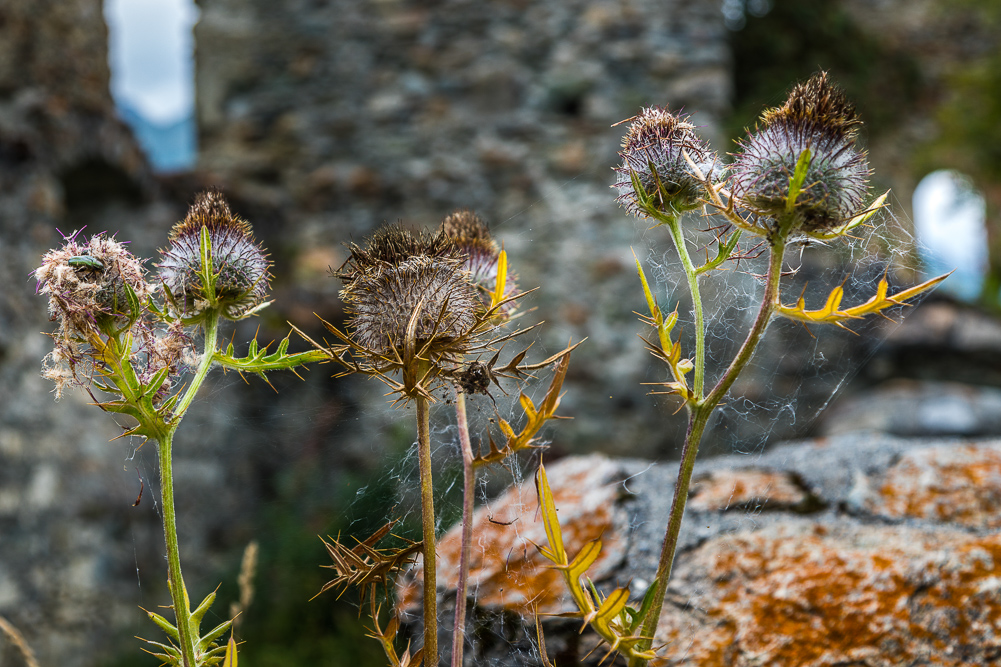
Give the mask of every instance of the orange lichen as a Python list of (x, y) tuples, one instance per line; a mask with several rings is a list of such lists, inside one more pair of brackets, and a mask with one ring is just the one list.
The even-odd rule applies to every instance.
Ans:
[(1001, 529), (1001, 447), (984, 445), (944, 445), (924, 448), (907, 454), (888, 470), (876, 496), (868, 500), (867, 509), (876, 514), (896, 518), (910, 517), (956, 523), (978, 529)]
[[(536, 604), (540, 613), (553, 613), (571, 610), (572, 605), (566, 601), (566, 588), (559, 573), (538, 552), (534, 544), (546, 544), (547, 538), (538, 511), (538, 503), (534, 484), (530, 480), (512, 488), (499, 498), (474, 512), (469, 584), (469, 593), (479, 606), (506, 609), (531, 617)], [(619, 466), (605, 457), (590, 456), (567, 459), (547, 467), (568, 553), (574, 554), (589, 541), (600, 537), (604, 545), (601, 554), (590, 570), (591, 577), (598, 581), (622, 561), (626, 544), (625, 521), (618, 515), (617, 501), (621, 492)], [(462, 527), (456, 526), (438, 541), (438, 586), (451, 589), (457, 586)], [(419, 565), (398, 592), (400, 609), (414, 609), (419, 606), (421, 569)]]
[(900, 528), (853, 528), (821, 535), (802, 525), (712, 540), (693, 553), (679, 572), (680, 588), (694, 591), (677, 606), (666, 606), (657, 639), (667, 642), (658, 665), (818, 667), (853, 664), (882, 667), (910, 664), (932, 664), (958, 667), (985, 663), (1001, 654), (1001, 537), (974, 538), (953, 531), (921, 532)]
[(810, 504), (813, 497), (797, 484), (789, 473), (769, 470), (745, 469), (713, 473), (696, 479), (693, 483), (693, 496), (688, 503), (688, 507), (693, 510), (716, 511), (725, 511), (729, 509), (797, 509)]

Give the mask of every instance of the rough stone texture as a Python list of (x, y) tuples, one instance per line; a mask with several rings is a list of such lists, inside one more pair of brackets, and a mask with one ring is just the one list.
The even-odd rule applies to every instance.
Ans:
[(657, 639), (667, 644), (657, 665), (815, 667), (853, 664), (887, 667), (916, 664), (959, 665), (987, 664), (1001, 656), (999, 585), (1001, 570), (1001, 537), (974, 537), (952, 529), (925, 530), (863, 526), (831, 527), (808, 521), (791, 521), (783, 525), (716, 538), (689, 554), (677, 570), (674, 593), (662, 616)]
[[(730, 456), (704, 460), (696, 466), (697, 479), (680, 538), (678, 556), (658, 635), (663, 665), (799, 666), (935, 664), (948, 665), (986, 664), (1001, 656), (1001, 605), (997, 594), (1001, 571), (1001, 541), (994, 532), (1001, 518), (1001, 442), (906, 440), (871, 434), (854, 434), (784, 445), (760, 456)], [(625, 502), (629, 524), (616, 527), (629, 535), (622, 568), (595, 580), (600, 587), (630, 583), (635, 596), (642, 594), (654, 573), (677, 466), (619, 459), (621, 486), (633, 496)], [(547, 642), (563, 660), (582, 660), (595, 643), (592, 635), (568, 642), (578, 626), (550, 626)], [(497, 664), (527, 664), (523, 647), (513, 641), (502, 648), (519, 652), (505, 661), (499, 649), (476, 658)], [(558, 502), (565, 531), (573, 525), (566, 506)], [(524, 606), (508, 605), (506, 610), (531, 617)], [(523, 588), (531, 591), (531, 578), (523, 574)], [(548, 469), (551, 482), (559, 480), (553, 466)], [(584, 662), (596, 662), (602, 650)]]
[(866, 503), (866, 510), (876, 515), (893, 519), (917, 518), (950, 523), (983, 530), (1001, 528), (1001, 448), (997, 445), (954, 445), (923, 448), (906, 454), (887, 471)]
[[(259, 0), (204, 0), (196, 35), (200, 168), (244, 199), (269, 207), (287, 223), (281, 245), (295, 261), (322, 248), (322, 258), (336, 266), (343, 258), (342, 242), (357, 240), (388, 220), (431, 227), (457, 207), (471, 207), (482, 215), (505, 246), (523, 288), (543, 288), (524, 301), (532, 321), (546, 320), (541, 343), (532, 351), (541, 355), (587, 336), (589, 342), (575, 354), (563, 410), (576, 418), (559, 429), (563, 447), (579, 452), (608, 445), (607, 432), (617, 431), (616, 445), (633, 455), (672, 452), (675, 439), (654, 424), (677, 406), (648, 399), (640, 382), (664, 379), (644, 352), (633, 312), (644, 307), (630, 248), (647, 227), (617, 208), (610, 186), (623, 127), (609, 126), (636, 113), (641, 105), (661, 104), (693, 111), (704, 133), (716, 139), (716, 122), (727, 111), (730, 89), (726, 35), (717, 0), (621, 3), (602, 0), (506, 0), (489, 6), (463, 0), (364, 2), (341, 0), (290, 5)], [(309, 304), (299, 310), (306, 321), (315, 307)]]
[(819, 500), (809, 492), (795, 476), (785, 472), (749, 469), (709, 474), (693, 478), (688, 506), (692, 511), (726, 511), (732, 508), (742, 508), (756, 511), (780, 509), (790, 511), (805, 512), (815, 510)]
[(838, 402), (824, 417), (819, 432), (830, 435), (862, 430), (871, 430), (902, 436), (956, 435), (969, 437), (993, 435), (1001, 435), (1001, 389), (949, 383), (897, 380), (880, 385), (874, 389), (858, 393)]

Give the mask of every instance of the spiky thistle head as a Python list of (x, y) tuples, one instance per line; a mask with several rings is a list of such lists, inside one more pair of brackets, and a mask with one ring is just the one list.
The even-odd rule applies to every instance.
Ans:
[(718, 179), (720, 170), (718, 157), (698, 135), (688, 117), (661, 107), (649, 107), (633, 118), (619, 154), (624, 162), (614, 170), (619, 174), (619, 179), (613, 186), (619, 193), (617, 200), (628, 212), (641, 218), (654, 217), (661, 214), (673, 216), (698, 207), (701, 203), (706, 180), (713, 182)]
[[(869, 168), (866, 153), (855, 145), (857, 132), (861, 124), (853, 106), (842, 91), (829, 80), (826, 72), (821, 72), (794, 87), (783, 106), (764, 111), (757, 129), (741, 142), (729, 171), (733, 198), (739, 206), (754, 215), (764, 235), (771, 236), (783, 219), (792, 233), (823, 234), (837, 227), (861, 211), (868, 195)], [(797, 164), (808, 150), (805, 176), (797, 187), (791, 187)]]
[[(268, 256), (255, 241), (249, 223), (233, 214), (221, 193), (213, 190), (199, 194), (184, 219), (171, 230), (168, 247), (161, 249), (161, 261), (158, 265), (160, 277), (171, 298), (186, 319), (196, 318), (212, 307), (217, 309), (222, 316), (234, 320), (246, 317), (266, 299), (270, 277)], [(207, 264), (202, 240), (203, 232), (207, 238), (210, 251)]]
[(404, 359), (407, 346), (422, 352), (425, 359), (456, 356), (467, 352), (472, 332), (480, 322), (484, 309), (463, 266), (463, 257), (455, 244), (442, 233), (413, 232), (398, 226), (392, 226), (373, 234), (364, 248), (353, 246), (351, 256), (336, 275), (346, 282), (340, 296), (350, 317), (348, 324), (349, 335), (355, 344), (375, 357)]
[[(485, 307), (489, 307), (497, 290), (497, 283), (501, 269), (501, 248), (492, 237), (486, 223), (476, 213), (463, 208), (450, 214), (442, 220), (440, 232), (454, 243), (464, 258), (464, 267), (469, 273), (471, 281), (476, 287)], [(516, 274), (506, 268), (506, 261), (503, 270), (504, 282), (501, 298), (512, 298), (517, 292)], [(496, 314), (504, 319), (509, 319), (515, 309), (514, 302), (509, 302), (499, 307)]]

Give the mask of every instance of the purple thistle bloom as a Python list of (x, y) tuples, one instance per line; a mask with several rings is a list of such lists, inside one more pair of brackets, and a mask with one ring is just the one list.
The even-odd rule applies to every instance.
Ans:
[(866, 153), (855, 146), (856, 130), (861, 124), (852, 105), (841, 91), (828, 81), (826, 73), (822, 72), (794, 88), (784, 106), (766, 111), (762, 116), (761, 127), (742, 142), (729, 171), (733, 198), (740, 207), (755, 215), (765, 236), (777, 228), (779, 218), (787, 214), (791, 177), (804, 150), (810, 150), (810, 160), (804, 181), (791, 209), (795, 219), (791, 228), (808, 234), (828, 232), (863, 210), (869, 190), (868, 179), (870, 173)]
[[(620, 154), (623, 160), (622, 165), (614, 169), (621, 179), (612, 186), (620, 193), (617, 200), (628, 212), (641, 218), (651, 217), (650, 206), (657, 212), (673, 216), (700, 206), (705, 179), (717, 180), (720, 170), (717, 155), (695, 134), (695, 126), (684, 116), (659, 107), (644, 108), (639, 115), (632, 119), (627, 135), (623, 139)], [(641, 193), (636, 191), (634, 177), (642, 189)]]
[[(254, 240), (249, 223), (232, 214), (223, 196), (218, 191), (209, 191), (199, 195), (183, 221), (174, 226), (169, 238), (170, 242), (161, 252), (161, 261), (158, 267), (161, 280), (186, 317), (196, 317), (215, 299), (223, 316), (236, 321), (246, 316), (266, 298), (270, 276), (270, 263), (265, 252)], [(207, 294), (203, 279), (200, 239), (202, 228), (207, 228), (211, 244), (212, 270), (216, 276), (214, 296)]]

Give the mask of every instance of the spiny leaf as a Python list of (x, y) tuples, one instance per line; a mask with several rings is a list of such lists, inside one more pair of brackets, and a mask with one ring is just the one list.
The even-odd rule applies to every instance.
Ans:
[(878, 211), (884, 207), (890, 191), (888, 190), (871, 204), (866, 209), (843, 224), (826, 233), (811, 233), (812, 237), (822, 240), (829, 240), (842, 236), (853, 229), (863, 224), (875, 215)]
[(502, 250), (497, 259), (496, 283), (495, 290), (491, 296), (491, 309), (500, 306), (504, 300), (505, 291), (507, 280), (507, 258), (506, 251)]
[(271, 354), (266, 353), (268, 346), (259, 349), (256, 339), (252, 340), (246, 356), (238, 358), (234, 356), (234, 349), (231, 343), (224, 352), (216, 351), (213, 359), (222, 366), (242, 372), (254, 373), (260, 375), (270, 371), (291, 369), (304, 364), (331, 360), (331, 353), (324, 349), (315, 349), (299, 353), (287, 354), (289, 343), (289, 337), (285, 337), (279, 344), (275, 352)]
[(223, 661), (223, 667), (238, 667), (237, 646), (236, 642), (232, 634), (227, 644), (225, 657)]
[(157, 613), (144, 610), (150, 619), (155, 623), (170, 637), (176, 641), (179, 641), (178, 629), (165, 618)]
[(702, 274), (714, 269), (728, 259), (736, 247), (742, 233), (739, 228), (731, 234), (729, 239), (723, 243), (718, 243), (718, 248), (716, 257), (696, 269), (696, 275)]
[(543, 465), (540, 463), (536, 476), (536, 484), (543, 521), (548, 540), (555, 558), (550, 559), (559, 565), (568, 566), (566, 554), (563, 543), (561, 530), (552, 494)]
[(574, 580), (578, 579), (584, 575), (589, 568), (596, 560), (600, 554), (602, 543), (600, 539), (595, 539), (590, 541), (579, 551), (577, 555), (567, 568), (568, 576)]
[(793, 211), (807, 174), (812, 157), (810, 149), (806, 148), (802, 152), (797, 161), (793, 175), (791, 176), (786, 205), (786, 212), (792, 212)]
[(812, 323), (831, 323), (844, 328), (843, 322), (854, 319), (860, 319), (866, 315), (880, 312), (885, 309), (897, 305), (904, 305), (906, 301), (936, 286), (949, 276), (951, 272), (888, 296), (888, 283), (885, 276), (881, 279), (875, 295), (865, 303), (850, 308), (840, 309), (844, 289), (840, 286), (833, 289), (823, 307), (815, 310), (806, 310), (805, 299), (801, 296), (798, 300), (796, 306), (786, 306), (780, 303), (776, 307), (776, 312), (787, 318)]
[[(509, 422), (501, 418), (497, 419), (497, 424), (506, 440), (504, 446), (498, 447), (490, 440), (491, 445), (489, 453), (477, 456), (473, 462), (476, 467), (500, 461), (517, 452), (535, 446), (536, 435), (549, 419), (558, 418), (555, 413), (560, 403), (560, 392), (569, 366), (570, 348), (560, 356), (550, 385), (540, 405), (536, 407), (528, 396), (521, 394), (520, 403), (525, 414), (525, 424), (520, 432), (516, 432)], [(545, 361), (550, 363), (555, 360), (551, 358)]]
[(620, 614), (625, 608), (628, 601), (629, 593), (628, 588), (617, 588), (601, 603), (595, 621), (608, 624)]

